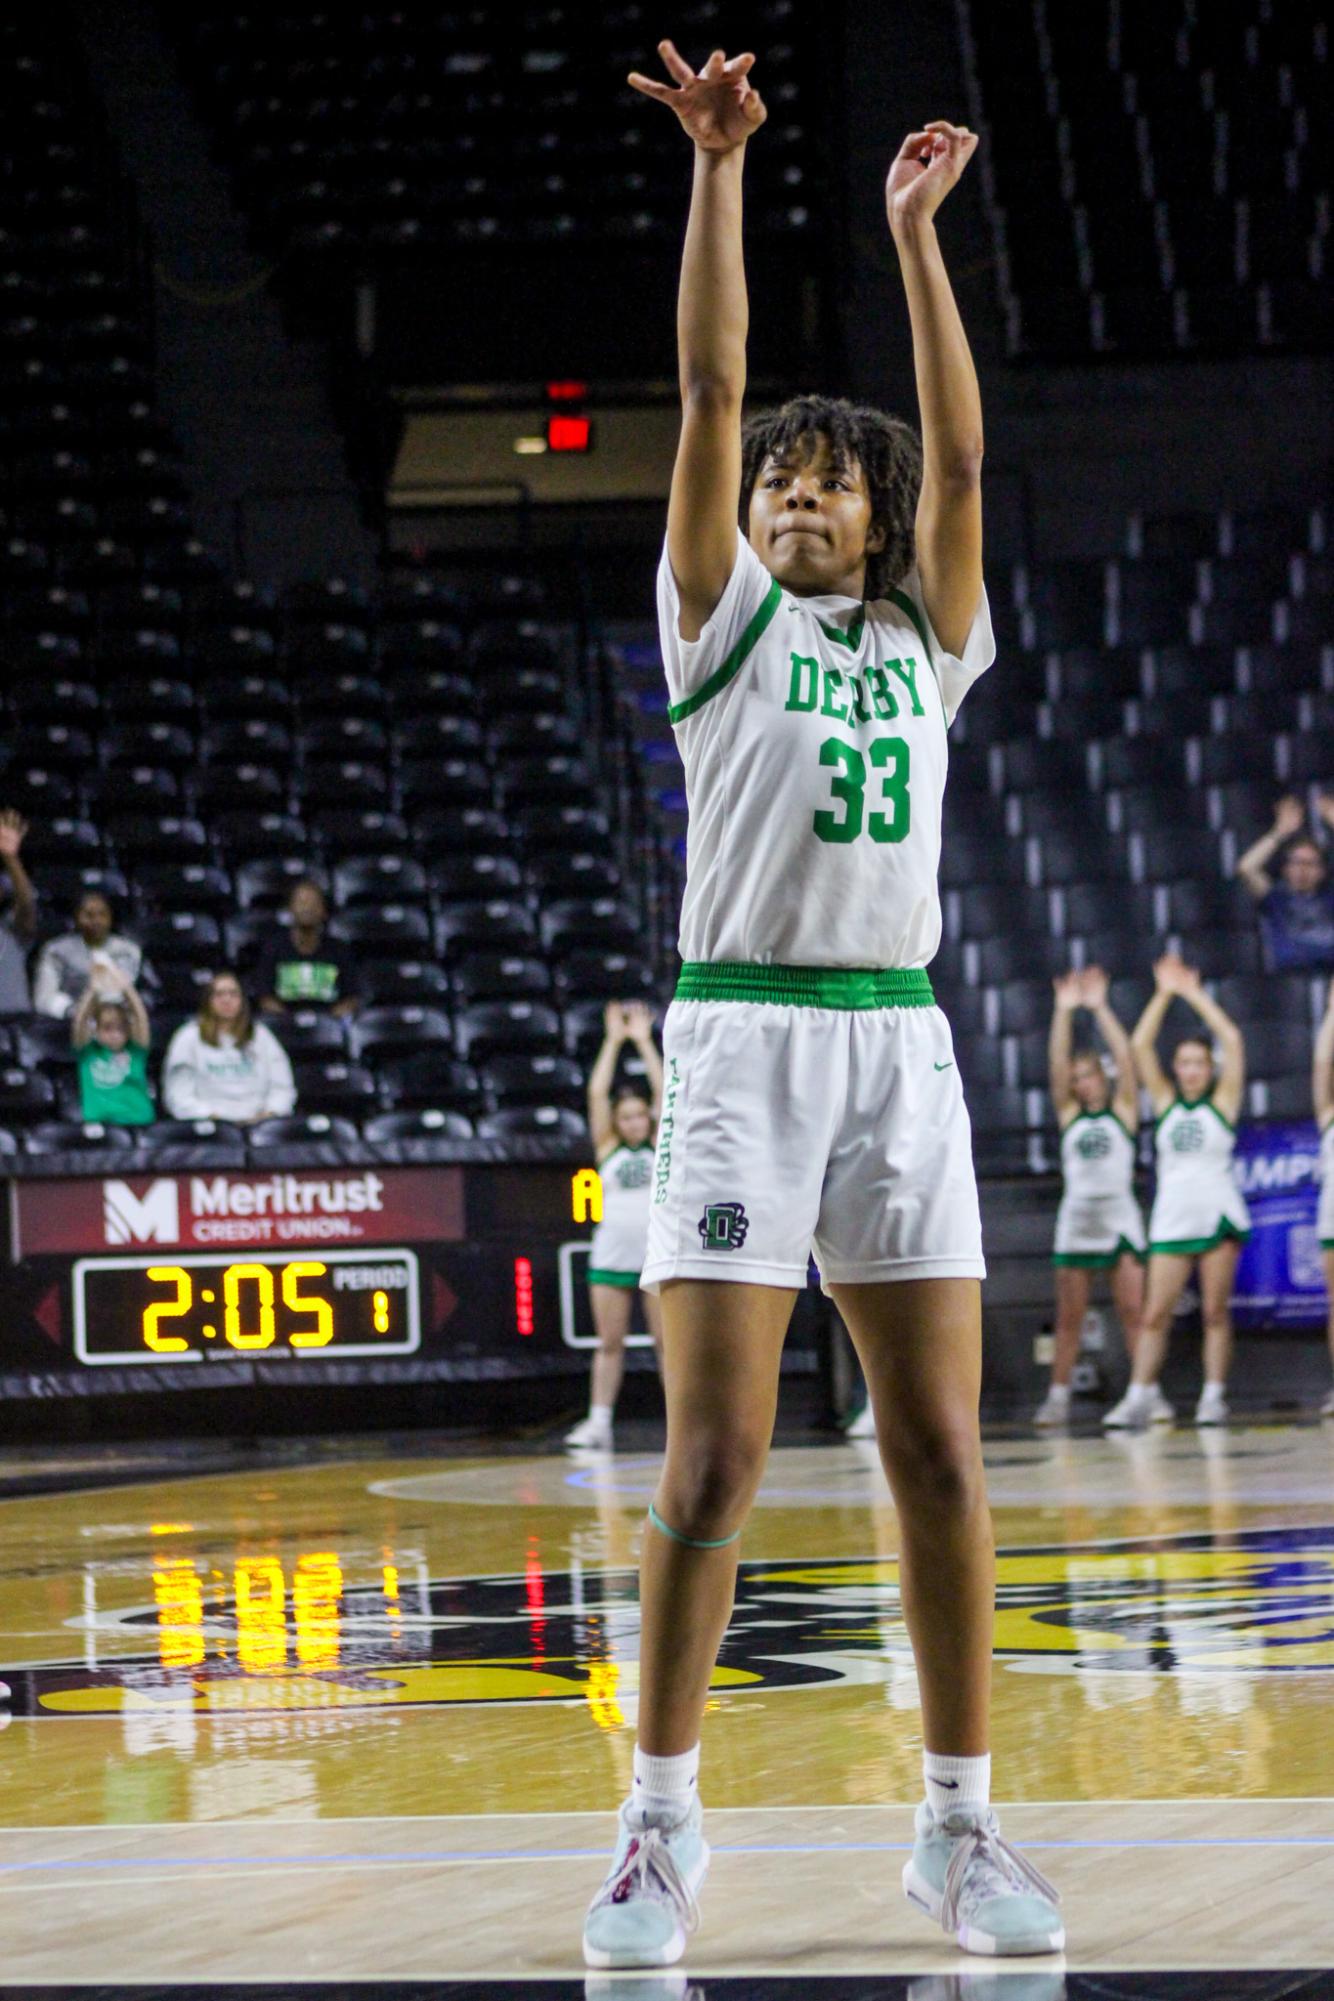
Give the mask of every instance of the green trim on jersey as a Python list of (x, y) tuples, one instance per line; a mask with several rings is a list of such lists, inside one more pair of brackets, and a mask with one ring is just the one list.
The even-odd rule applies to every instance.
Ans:
[(757, 1002), (859, 1011), (891, 1006), (930, 1007), (936, 1004), (929, 976), (924, 968), (852, 969), (752, 964), (741, 962), (686, 962), (681, 968), (675, 996), (679, 1000)]
[(696, 712), (723, 689), (737, 674), (771, 622), (781, 603), (783, 594), (780, 584), (774, 579), (765, 597), (733, 648), (720, 665), (703, 683), (696, 692), (668, 709), (668, 720), (673, 727)]
[(586, 1282), (590, 1285), (602, 1285), (624, 1289), (638, 1289), (640, 1282), (641, 1274), (600, 1268), (595, 1268), (590, 1266), (586, 1273)]
[(1229, 1133), (1235, 1134), (1237, 1126), (1223, 1115), (1209, 1094), (1193, 1100), (1188, 1100), (1178, 1094), (1154, 1122), (1155, 1132), (1172, 1111), (1179, 1107), (1188, 1112), (1193, 1112), (1198, 1109), (1208, 1109), (1216, 1116)]
[(1122, 1235), (1115, 1249), (1107, 1253), (1053, 1253), (1050, 1260), (1053, 1267), (1062, 1268), (1085, 1269), (1093, 1271), (1109, 1270), (1115, 1267), (1123, 1256), (1128, 1255), (1140, 1263), (1145, 1263), (1147, 1253), (1144, 1249), (1138, 1248)]
[(1113, 1107), (1109, 1105), (1098, 1111), (1090, 1111), (1082, 1108), (1074, 1113), (1060, 1129), (1063, 1138), (1080, 1119), (1094, 1120), (1109, 1117), (1122, 1131), (1132, 1144), (1136, 1145), (1136, 1134), (1130, 1130)]
[(929, 636), (922, 616), (917, 607), (906, 593), (892, 588), (887, 594), (889, 600), (906, 614), (917, 631), (926, 651), (928, 663), (934, 672), (934, 663)]
[(865, 607), (863, 606), (852, 623), (846, 631), (817, 618), (816, 622), (827, 637), (855, 652), (859, 648), (865, 625)]
[(1243, 1245), (1251, 1234), (1249, 1230), (1243, 1230), (1227, 1219), (1220, 1219), (1218, 1227), (1210, 1237), (1192, 1240), (1162, 1241), (1151, 1240), (1148, 1247), (1150, 1256), (1156, 1254), (1186, 1256), (1203, 1255), (1226, 1240), (1233, 1240)]

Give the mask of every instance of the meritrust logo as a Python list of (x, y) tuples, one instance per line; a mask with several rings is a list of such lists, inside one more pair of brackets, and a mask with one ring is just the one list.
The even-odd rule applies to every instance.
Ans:
[[(633, 1571), (458, 1578), (413, 1585), (390, 1603), (379, 1585), (344, 1587), (303, 1625), (301, 1590), (262, 1603), (223, 1598), (191, 1625), (181, 1624), (181, 1595), (99, 1618), (80, 1638), (78, 1657), (30, 1667), (0, 1664), (16, 1718), (107, 1717), (174, 1706), (207, 1715), (529, 1702), (587, 1702), (606, 1723), (616, 1698), (633, 1696), (637, 1680), (638, 1618)], [(999, 1664), (1062, 1674), (1334, 1675), (1334, 1524), (1322, 1526), (1001, 1551), (994, 1649)], [(793, 1691), (886, 1678), (910, 1658), (894, 1559), (741, 1564), (736, 1606), (712, 1685), (718, 1692)], [(87, 1664), (100, 1636), (114, 1645), (116, 1658)]]

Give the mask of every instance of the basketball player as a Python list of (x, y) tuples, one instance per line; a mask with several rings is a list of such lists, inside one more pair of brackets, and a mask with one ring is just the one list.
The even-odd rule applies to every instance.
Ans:
[(904, 1889), (964, 1947), (985, 1953), (1059, 1950), (1064, 1934), (1052, 1888), (1001, 1839), (989, 1803), (988, 1712), (995, 1564), (979, 1437), (981, 1240), (968, 1124), (950, 1036), (924, 971), (940, 940), (937, 870), (948, 722), (994, 651), (981, 574), (981, 413), (976, 379), (932, 219), (974, 152), (975, 136), (942, 120), (909, 134), (890, 170), (886, 196), (912, 323), (924, 452), (906, 424), (812, 395), (742, 426), (747, 320), (741, 217), (745, 147), (766, 116), (745, 56), (712, 55), (698, 74), (664, 41), (670, 86), (634, 75), (632, 85), (674, 110), (695, 151), (677, 315), (683, 420), (659, 579), (659, 628), (691, 811), (679, 986), (664, 1027), (665, 1084), (644, 1286), (662, 1288), (668, 1447), (643, 1537), (639, 1741), (613, 1862), (585, 1920), (585, 1957), (594, 1967), (663, 1966), (681, 1956), (708, 1861), (697, 1784), (701, 1716), (733, 1601), (739, 1537), (762, 1474), (775, 1416), (782, 1343), (811, 1249), (861, 1357), (900, 1522), (903, 1602), (922, 1691), (926, 1787)]
[[(1245, 1046), (1238, 1026), (1202, 988), (1199, 972), (1169, 953), (1155, 962), (1155, 992), (1132, 1033), (1131, 1045), (1140, 1080), (1151, 1101), (1156, 1120), (1157, 1187), (1150, 1218), (1147, 1297), (1128, 1390), (1102, 1422), (1110, 1428), (1140, 1429), (1153, 1421), (1156, 1388), (1165, 1356), (1173, 1313), (1194, 1265), (1198, 1263), (1204, 1338), (1204, 1383), (1193, 1421), (1203, 1427), (1227, 1422), (1226, 1383), (1232, 1348), (1231, 1299), (1240, 1246), (1250, 1231), (1249, 1213), (1233, 1172), (1235, 1124), (1240, 1110), (1245, 1078)], [(1158, 1062), (1156, 1040), (1172, 998), (1180, 997), (1197, 1013), (1209, 1034), (1193, 1030), (1176, 1044), (1170, 1082)]]
[[(1057, 1216), (1053, 1257), (1056, 1287), (1055, 1349), (1050, 1388), (1033, 1421), (1040, 1429), (1058, 1428), (1069, 1421), (1072, 1377), (1094, 1272), (1107, 1271), (1129, 1354), (1133, 1360), (1143, 1296), (1144, 1224), (1133, 1189), (1138, 1116), (1137, 1085), (1129, 1039), (1109, 1003), (1107, 975), (1098, 966), (1066, 973), (1053, 982), (1055, 1001), (1049, 1039), (1049, 1084), (1061, 1135), (1063, 1194)], [(1073, 1047), (1073, 1013), (1081, 1005), (1091, 1011), (1109, 1052), (1111, 1080), (1095, 1047)], [(1172, 1410), (1161, 1400), (1167, 1422)]]
[[(1317, 1226), (1328, 1298), (1328, 1332), (1332, 1361), (1334, 1357), (1334, 985), (1332, 981), (1326, 1011), (1316, 1038), (1313, 1074), (1313, 1090), (1316, 1121), (1321, 1133), (1321, 1184)], [(1321, 1416), (1334, 1418), (1334, 1390), (1330, 1391), (1321, 1405)]]
[[(593, 1361), (589, 1414), (566, 1435), (565, 1444), (574, 1449), (611, 1450), (614, 1407), (624, 1374), (625, 1341), (629, 1332), (633, 1296), (641, 1281), (653, 1170), (654, 1138), (661, 1100), (662, 1065), (652, 1037), (652, 1019), (645, 1004), (611, 1002), (604, 1011), (604, 1039), (587, 1085), (589, 1127), (603, 1191), (603, 1212), (591, 1241), (587, 1282), (598, 1348)], [(652, 1093), (651, 1102), (631, 1086), (620, 1091), (613, 1102), (612, 1087), (620, 1050), (629, 1041), (640, 1054)], [(645, 1295), (646, 1316), (656, 1344), (660, 1341), (660, 1303), (656, 1295)]]

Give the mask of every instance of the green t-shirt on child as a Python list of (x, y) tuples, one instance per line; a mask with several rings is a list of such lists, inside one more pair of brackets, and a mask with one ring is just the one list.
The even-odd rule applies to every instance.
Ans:
[(83, 1120), (89, 1122), (118, 1125), (139, 1125), (153, 1122), (157, 1114), (147, 1086), (147, 1050), (132, 1044), (118, 1050), (107, 1049), (95, 1039), (84, 1045), (77, 1055)]

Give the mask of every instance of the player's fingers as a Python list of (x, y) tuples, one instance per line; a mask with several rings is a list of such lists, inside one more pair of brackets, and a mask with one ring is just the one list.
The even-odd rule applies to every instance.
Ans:
[(760, 96), (754, 89), (749, 89), (742, 105), (743, 114), (755, 125), (762, 123), (767, 117), (767, 108)]
[(956, 125), (952, 122), (947, 120), (935, 120), (926, 122), (924, 129), (930, 132), (942, 132), (957, 136), (962, 136), (968, 133), (971, 128), (961, 125)]
[(674, 44), (670, 39), (664, 39), (658, 45), (658, 52), (669, 72), (677, 82), (683, 84), (693, 79), (694, 73), (687, 62), (681, 57)]
[(924, 129), (908, 133), (899, 148), (898, 159), (906, 159), (918, 157), (931, 136)]
[(719, 80), (724, 76), (726, 69), (726, 61), (725, 52), (720, 49), (714, 49), (710, 54), (699, 75), (711, 81)]
[(728, 72), (737, 75), (746, 75), (754, 64), (756, 59), (754, 53), (743, 53), (729, 60), (725, 66)]
[(671, 87), (637, 73), (631, 72), (627, 79), (628, 84), (638, 91), (656, 99), (669, 102), (677, 96), (677, 92)]

